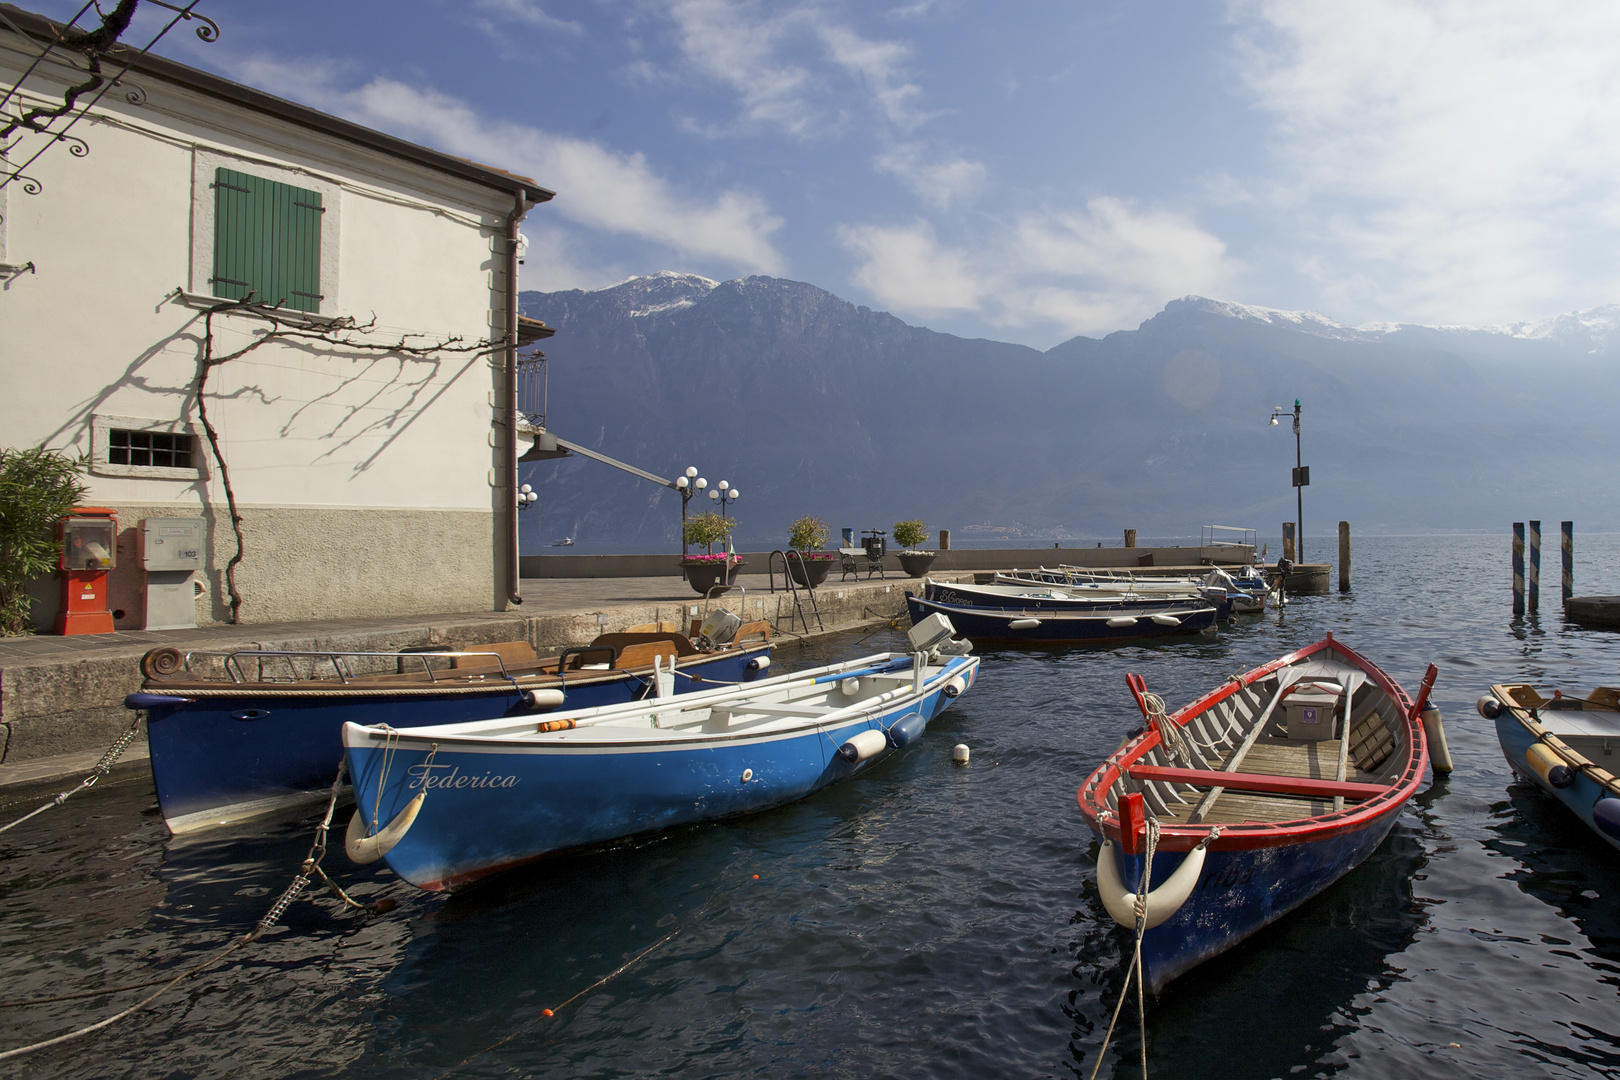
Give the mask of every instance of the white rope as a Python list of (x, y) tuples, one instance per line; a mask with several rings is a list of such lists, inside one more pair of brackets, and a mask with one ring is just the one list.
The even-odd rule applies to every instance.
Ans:
[(1203, 742), (1185, 727), (1176, 724), (1169, 718), (1167, 708), (1162, 698), (1156, 694), (1144, 692), (1142, 696), (1144, 712), (1150, 724), (1158, 730), (1167, 756), (1171, 760), (1181, 759), (1190, 762), (1195, 758), (1194, 746), (1214, 753), (1219, 749), (1216, 744)]
[[(1136, 923), (1133, 959), (1108, 1029), (1089, 1080), (1095, 1080), (1102, 1063), (1124, 1003), (1128, 996), (1133, 975), (1137, 982), (1141, 1036), (1141, 1056), (1143, 1080), (1147, 1080), (1147, 1071), (1145, 1007), (1145, 979), (1142, 967), (1141, 949), (1146, 927), (1146, 908), (1148, 895), (1151, 890), (1151, 876), (1152, 864), (1160, 834), (1159, 821), (1149, 813), (1146, 823), (1146, 847), (1143, 871), (1139, 883), (1135, 906)], [(1112, 857), (1110, 853), (1105, 852), (1105, 857)]]
[[(326, 850), (325, 842), (342, 784), (345, 762), (341, 762), (332, 788), (327, 810), (299, 872), (252, 930), (217, 950), (203, 961), (181, 972), (131, 1007), (95, 1023), (57, 1037), (0, 1052), (0, 1060), (6, 1060), (77, 1039), (105, 1028), (143, 1009), (180, 982), (198, 975), (217, 964), (232, 952), (253, 943), (274, 926), (290, 905), (311, 882), (309, 873), (316, 873), (329, 883), (348, 905), (375, 913), (387, 910), (383, 905), (386, 901), (368, 907), (353, 900), (326, 877), (320, 866)], [(135, 987), (124, 987), (96, 991), (97, 995), (114, 993)], [(8, 1002), (7, 1005), (27, 1004)]]

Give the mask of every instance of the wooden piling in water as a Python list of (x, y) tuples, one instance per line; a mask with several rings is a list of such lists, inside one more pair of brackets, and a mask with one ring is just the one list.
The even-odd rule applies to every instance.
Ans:
[(1540, 520), (1529, 521), (1528, 541), (1530, 558), (1527, 579), (1527, 604), (1529, 612), (1539, 611), (1539, 583), (1541, 559), (1541, 537)]
[(1285, 521), (1282, 525), (1283, 543), (1283, 557), (1292, 562), (1297, 562), (1296, 529), (1295, 523)]
[(1513, 614), (1522, 615), (1525, 611), (1525, 562), (1524, 558), (1525, 540), (1525, 527), (1523, 522), (1515, 522), (1513, 526), (1512, 557), (1513, 583)]
[(943, 551), (950, 550), (950, 531), (947, 529), (941, 529), (939, 533), (939, 539), (938, 550)]
[(1562, 598), (1566, 605), (1573, 592), (1573, 521), (1562, 521), (1561, 526)]
[(1124, 547), (1129, 548), (1135, 548), (1137, 545), (1137, 529), (1124, 529)]
[(1350, 523), (1342, 520), (1339, 524), (1339, 589), (1341, 593), (1351, 591), (1351, 540)]

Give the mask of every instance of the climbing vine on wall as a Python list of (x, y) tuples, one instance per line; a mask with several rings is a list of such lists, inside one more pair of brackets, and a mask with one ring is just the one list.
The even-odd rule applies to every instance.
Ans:
[[(361, 323), (348, 316), (314, 324), (299, 314), (256, 301), (252, 294), (243, 300), (220, 303), (206, 309), (194, 392), (199, 416), (225, 494), (235, 549), (224, 570), (231, 624), (237, 623), (244, 600), (236, 583), (236, 569), (245, 560), (246, 546), (237, 500), (220, 439), (207, 411), (207, 386), (210, 374), (216, 369), (272, 343), (296, 344), (319, 351), (340, 351), (355, 355), (383, 355), (428, 360), (443, 355), (488, 353), (505, 345), (505, 338), (483, 338), (470, 342), (459, 336), (438, 338), (412, 334), (380, 336), (375, 319)], [(257, 321), (252, 341), (229, 352), (217, 352), (215, 319), (226, 314)]]

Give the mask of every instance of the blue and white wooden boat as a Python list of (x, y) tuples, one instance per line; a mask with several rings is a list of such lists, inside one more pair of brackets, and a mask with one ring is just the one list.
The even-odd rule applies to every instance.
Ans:
[(1097, 883), (1106, 908), (1121, 925), (1137, 930), (1135, 907), (1152, 835), (1152, 867), (1141, 935), (1142, 978), (1155, 994), (1183, 972), (1237, 944), (1330, 886), (1378, 848), (1422, 780), (1429, 761), (1424, 706), (1436, 670), (1430, 666), (1417, 704), (1381, 669), (1329, 635), (1326, 639), (1233, 678), (1171, 715), (1136, 675), (1127, 679), (1147, 722), (1087, 777), (1077, 796), (1081, 812), (1100, 843)]
[(907, 605), (913, 624), (936, 614), (944, 615), (963, 633), (974, 639), (1032, 643), (1105, 643), (1210, 631), (1217, 623), (1218, 609), (1198, 601), (1165, 602), (1125, 608), (1089, 605), (1073, 610), (1031, 605), (1022, 607), (987, 607), (945, 603), (908, 594)]
[(126, 708), (145, 710), (152, 771), (163, 819), (175, 836), (242, 821), (327, 797), (342, 754), (340, 734), (344, 723), (387, 723), (402, 728), (531, 715), (564, 706), (580, 708), (632, 701), (655, 693), (660, 678), (667, 693), (679, 694), (752, 680), (770, 666), (769, 625), (729, 623), (726, 644), (699, 649), (684, 635), (662, 631), (604, 634), (591, 644), (542, 659), (524, 642), (501, 643), (466, 652), (353, 653), (244, 650), (226, 653), (156, 649), (143, 658), (144, 690), (125, 699)]
[(1481, 715), (1494, 722), (1502, 750), (1513, 773), (1547, 792), (1613, 847), (1620, 848), (1620, 779), (1613, 770), (1620, 759), (1620, 688), (1600, 687), (1583, 699), (1566, 697), (1557, 691), (1548, 699), (1528, 684), (1496, 684), (1477, 704)]
[(930, 601), (978, 608), (1045, 609), (1079, 611), (1126, 611), (1157, 608), (1173, 605), (1211, 606), (1217, 608), (1217, 617), (1224, 619), (1230, 615), (1230, 605), (1225, 590), (1189, 587), (1172, 590), (1142, 591), (1026, 583), (975, 584), (938, 582), (926, 578), (923, 596)]
[(557, 852), (779, 806), (861, 773), (921, 738), (927, 724), (974, 683), (978, 657), (940, 654), (939, 648), (970, 648), (968, 642), (950, 643), (950, 624), (936, 620), (912, 632), (918, 653), (883, 653), (730, 688), (617, 706), (554, 713), (538, 720), (517, 718), (404, 730), (385, 724), (346, 724), (342, 735), (357, 806), (344, 849), (361, 863), (380, 856), (404, 879), (426, 890), (456, 889), (488, 875)]

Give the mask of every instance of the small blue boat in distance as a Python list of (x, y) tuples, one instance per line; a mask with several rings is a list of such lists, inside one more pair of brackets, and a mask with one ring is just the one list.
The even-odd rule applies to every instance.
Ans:
[(430, 891), (458, 889), (491, 874), (559, 852), (692, 823), (756, 812), (800, 799), (830, 784), (859, 775), (921, 738), (928, 723), (973, 684), (979, 659), (966, 653), (971, 643), (952, 641), (949, 621), (934, 618), (910, 631), (915, 652), (877, 654), (729, 688), (602, 708), (406, 730), (383, 724), (346, 724), (342, 735), (357, 802), (344, 849), (358, 863), (381, 858), (406, 881)]
[(1620, 848), (1620, 778), (1613, 772), (1620, 757), (1620, 688), (1600, 686), (1583, 699), (1563, 696), (1558, 690), (1549, 699), (1527, 684), (1496, 684), (1476, 705), (1481, 715), (1495, 724), (1500, 746), (1513, 773), (1551, 795), (1611, 846)]
[(584, 708), (744, 683), (769, 670), (769, 624), (746, 623), (720, 608), (695, 641), (664, 626), (601, 635), (590, 644), (542, 658), (525, 642), (503, 642), (460, 652), (443, 650), (376, 653), (243, 650), (225, 653), (155, 649), (143, 658), (144, 690), (125, 699), (126, 708), (145, 710), (152, 771), (160, 807), (171, 834), (181, 835), (274, 813), (326, 797), (343, 753), (340, 735), (344, 723), (386, 723), (401, 728), (543, 714), (560, 707)]

